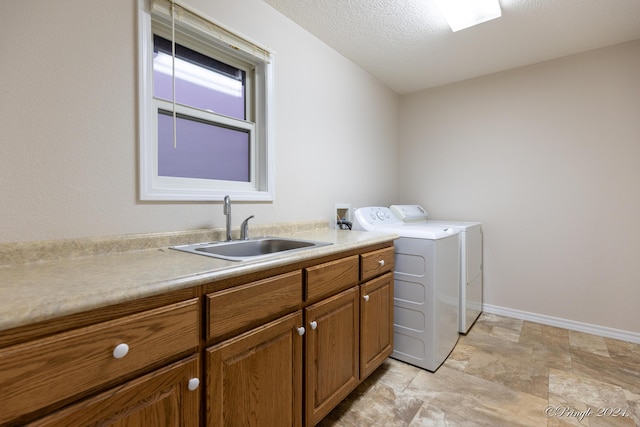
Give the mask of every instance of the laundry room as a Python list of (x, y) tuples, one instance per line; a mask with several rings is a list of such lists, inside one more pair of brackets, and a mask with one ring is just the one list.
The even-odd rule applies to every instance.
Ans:
[[(343, 219), (352, 223), (357, 207), (422, 206), (431, 220), (475, 221), (482, 224), (482, 314), (467, 334), (463, 332), (442, 371), (477, 372), (476, 378), (500, 382), (479, 368), (490, 363), (489, 351), (472, 334), (501, 338), (514, 358), (541, 356), (535, 344), (516, 349), (513, 343), (550, 340), (561, 329), (567, 348), (581, 348), (588, 336), (598, 337), (596, 345), (576, 359), (563, 359), (539, 375), (537, 371), (485, 406), (510, 412), (517, 421), (517, 407), (561, 406), (549, 383), (578, 384), (569, 374), (579, 369), (586, 380), (578, 385), (605, 389), (621, 397), (607, 404), (563, 396), (579, 410), (600, 406), (633, 410), (622, 422), (640, 423), (640, 371), (623, 364), (605, 372), (612, 384), (589, 376), (616, 354), (632, 365), (640, 365), (640, 271), (640, 190), (640, 4), (634, 0), (536, 1), (500, 0), (501, 16), (471, 28), (452, 32), (434, 1), (392, 1), (196, 0), (74, 1), (9, 0), (0, 15), (0, 43), (4, 56), (0, 81), (3, 153), (0, 157), (0, 271), (21, 271), (25, 281), (34, 275), (30, 267), (58, 261), (67, 249), (73, 257), (87, 257), (86, 247), (108, 242), (107, 256), (137, 239), (180, 233), (218, 232), (225, 229), (224, 194), (231, 194), (234, 238), (240, 235), (240, 222), (248, 217), (248, 234), (272, 227), (287, 231), (292, 224), (336, 229), (335, 206), (346, 206)], [(147, 118), (153, 86), (144, 74), (153, 50), (156, 12), (162, 37), (171, 39), (170, 7), (173, 3), (266, 52), (264, 84), (264, 109), (255, 108), (269, 125), (247, 161), (259, 192), (234, 184), (204, 195), (168, 185), (170, 197), (147, 191), (147, 168), (153, 171), (153, 158), (143, 141), (159, 127)], [(406, 402), (422, 425), (440, 425), (418, 391)], [(429, 371), (391, 361), (385, 368), (391, 375), (407, 369), (411, 378), (444, 383)], [(176, 100), (162, 103), (163, 117), (175, 124), (185, 114)], [(1, 336), (15, 325), (16, 313), (0, 303)], [(0, 360), (5, 345), (22, 345), (31, 335), (17, 342), (8, 334), (0, 340)], [(30, 417), (56, 411), (71, 401), (69, 397)], [(0, 295), (16, 291), (13, 283), (0, 280)], [(480, 380), (464, 385), (452, 382), (482, 395)], [(66, 272), (64, 260), (47, 271), (53, 276)], [(24, 316), (34, 315), (24, 293)], [(344, 229), (334, 232), (352, 236), (363, 231)], [(535, 404), (522, 397), (531, 386)], [(378, 385), (393, 380), (373, 373)], [(41, 329), (32, 337), (43, 337), (52, 332)], [(340, 413), (329, 416), (337, 426)], [(535, 381), (544, 376), (546, 389)]]

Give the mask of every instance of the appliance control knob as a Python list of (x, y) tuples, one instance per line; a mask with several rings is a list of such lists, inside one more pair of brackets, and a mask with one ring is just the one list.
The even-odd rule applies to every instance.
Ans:
[(380, 210), (377, 214), (377, 217), (381, 220), (385, 219), (384, 218), (384, 215), (382, 211), (381, 213)]

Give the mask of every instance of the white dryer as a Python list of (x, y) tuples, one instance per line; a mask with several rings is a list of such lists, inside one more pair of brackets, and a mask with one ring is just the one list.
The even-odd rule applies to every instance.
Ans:
[(460, 232), (460, 256), (459, 323), (459, 332), (466, 334), (482, 312), (483, 296), (483, 237), (481, 223), (477, 222), (429, 220), (427, 211), (419, 205), (393, 205), (389, 207), (395, 216), (408, 223), (413, 223), (417, 218), (420, 223), (431, 226), (446, 227), (454, 228)]
[(396, 234), (400, 237), (394, 243), (394, 348), (391, 357), (434, 372), (446, 359), (456, 344), (459, 336), (458, 332), (459, 246), (459, 231), (451, 227), (427, 226), (423, 224), (405, 222), (394, 215), (388, 207), (363, 207), (354, 211), (353, 230), (376, 231), (385, 230)]

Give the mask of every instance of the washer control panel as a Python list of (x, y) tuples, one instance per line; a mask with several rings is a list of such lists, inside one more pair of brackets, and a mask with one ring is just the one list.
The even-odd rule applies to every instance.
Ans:
[(388, 207), (363, 207), (355, 210), (354, 215), (354, 229), (359, 230), (371, 231), (380, 226), (398, 224), (402, 222), (396, 217)]
[(405, 222), (426, 221), (428, 214), (426, 210), (419, 205), (391, 205), (390, 209), (393, 214), (402, 221)]

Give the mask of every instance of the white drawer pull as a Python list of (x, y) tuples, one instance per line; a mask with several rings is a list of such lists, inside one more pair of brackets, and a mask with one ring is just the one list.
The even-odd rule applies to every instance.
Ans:
[(120, 359), (127, 355), (129, 351), (129, 346), (125, 343), (121, 343), (116, 346), (113, 351), (113, 357), (117, 359)]
[(318, 326), (316, 321), (312, 321), (311, 323), (310, 321), (310, 325), (311, 329), (315, 330), (317, 327)]
[(188, 388), (190, 391), (194, 391), (195, 390), (199, 387), (200, 381), (198, 378), (191, 378), (188, 382)]
[(365, 301), (369, 301), (369, 295), (364, 295), (363, 298)]
[(300, 336), (304, 335), (306, 331), (304, 327), (300, 327), (296, 329), (298, 330), (297, 331)]
[(380, 267), (383, 267), (385, 265), (385, 261), (383, 260), (379, 260), (378, 262)]

